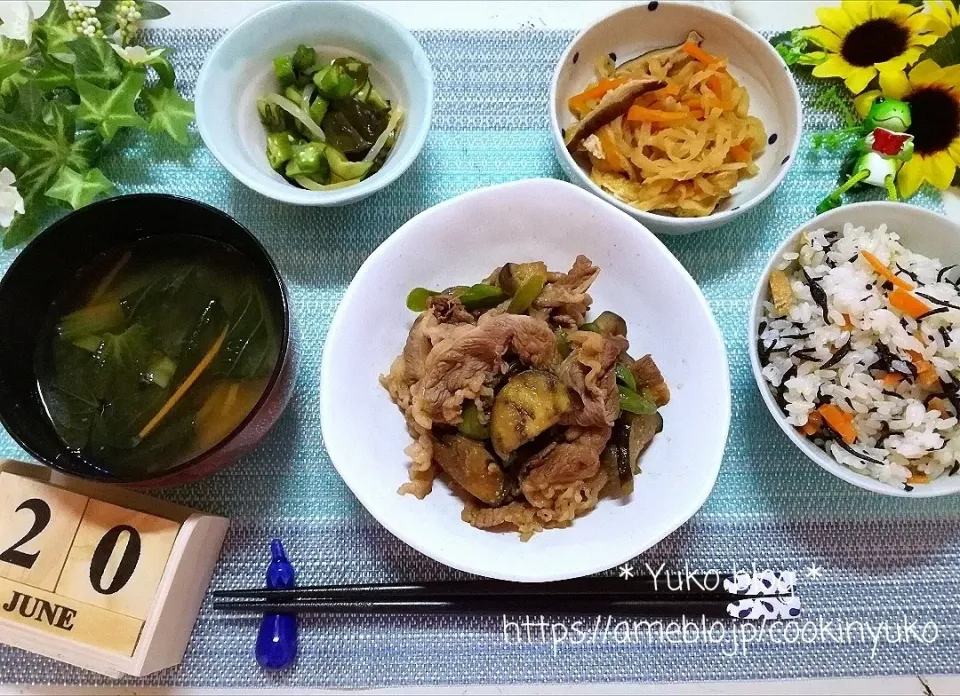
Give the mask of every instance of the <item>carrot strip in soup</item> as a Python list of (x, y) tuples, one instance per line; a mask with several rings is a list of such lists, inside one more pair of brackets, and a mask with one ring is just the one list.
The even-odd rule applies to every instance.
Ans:
[(139, 433), (138, 438), (143, 439), (150, 434), (210, 365), (216, 357), (225, 340), (229, 327), (225, 327), (214, 343), (193, 370), (156, 414)]
[(823, 404), (818, 410), (828, 426), (842, 438), (846, 444), (851, 445), (857, 440), (857, 432), (853, 422), (853, 416), (845, 412), (833, 404)]
[(860, 253), (879, 275), (903, 290), (910, 291), (914, 289), (914, 286), (899, 277), (888, 267), (884, 264), (874, 255), (870, 252), (862, 249)]
[(909, 315), (915, 320), (932, 309), (924, 302), (905, 290), (898, 288), (889, 295), (889, 301), (891, 306)]

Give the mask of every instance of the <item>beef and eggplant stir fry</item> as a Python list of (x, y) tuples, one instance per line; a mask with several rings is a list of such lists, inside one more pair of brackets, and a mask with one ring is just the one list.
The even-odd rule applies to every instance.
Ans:
[(588, 292), (601, 270), (581, 255), (567, 273), (549, 271), (543, 262), (507, 263), (480, 283), (437, 290), (416, 287), (407, 298), (408, 309), (419, 312), (401, 353), (381, 381), (404, 414), (413, 442), (406, 452), (411, 457), (410, 481), (399, 490), (422, 498), (431, 491), (434, 479), (440, 475), (464, 500), (463, 520), (480, 529), (516, 529), (525, 540), (541, 529), (570, 526), (575, 517), (594, 508), (601, 497), (619, 497), (632, 493), (641, 455), (664, 425), (659, 409), (669, 401), (669, 390), (651, 355), (636, 360), (628, 354), (627, 325), (621, 316), (607, 310), (588, 320), (592, 300)]

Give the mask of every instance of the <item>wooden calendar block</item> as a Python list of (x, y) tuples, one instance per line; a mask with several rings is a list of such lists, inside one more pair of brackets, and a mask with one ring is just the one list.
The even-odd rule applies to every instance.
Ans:
[(89, 499), (89, 497), (28, 478), (4, 472), (0, 476), (0, 577), (44, 590), (54, 591)]
[(137, 644), (144, 621), (78, 602), (22, 584), (0, 578), (0, 615), (22, 626), (76, 642), (128, 656), (132, 654)]
[[(181, 662), (206, 593), (228, 526), (228, 520), (127, 490), (121, 487), (73, 478), (41, 466), (0, 459), (0, 538), (6, 546), (31, 554), (39, 550), (36, 564), (46, 563), (52, 569), (44, 573), (42, 590), (21, 578), (11, 578), (9, 569), (0, 569), (0, 642), (113, 677), (148, 675)], [(30, 498), (34, 495), (50, 505), (50, 519), (34, 539), (17, 546), (33, 527), (29, 507), (17, 513), (17, 507)], [(60, 559), (54, 563), (51, 548), (57, 551)]]
[(79, 526), (55, 591), (59, 595), (138, 619), (145, 619), (151, 608), (151, 601), (144, 601), (155, 596), (180, 527), (177, 522), (96, 500), (90, 500)]

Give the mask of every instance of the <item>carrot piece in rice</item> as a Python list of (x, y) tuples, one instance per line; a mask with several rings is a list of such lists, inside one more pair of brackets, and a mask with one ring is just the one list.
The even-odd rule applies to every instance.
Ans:
[(932, 389), (939, 386), (939, 378), (935, 368), (932, 363), (924, 358), (921, 354), (914, 351), (907, 351), (917, 371), (917, 384), (923, 388), (928, 389)]
[(907, 314), (916, 319), (930, 311), (931, 308), (925, 303), (910, 293), (900, 288), (896, 288), (888, 297), (891, 306)]
[(812, 411), (808, 415), (807, 423), (800, 428), (802, 433), (807, 436), (810, 437), (816, 434), (822, 426), (823, 422), (823, 418), (820, 413), (816, 411)]
[(853, 415), (846, 412), (833, 404), (824, 404), (817, 409), (829, 427), (849, 445), (853, 444), (857, 438), (857, 432), (853, 422)]
[(913, 290), (914, 286), (899, 277), (877, 257), (870, 252), (865, 250), (861, 250), (860, 254), (864, 257), (878, 274), (901, 289), (907, 291)]

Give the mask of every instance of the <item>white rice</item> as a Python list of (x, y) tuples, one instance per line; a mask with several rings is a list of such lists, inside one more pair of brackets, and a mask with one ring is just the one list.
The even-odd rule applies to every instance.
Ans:
[[(826, 425), (811, 439), (840, 463), (860, 473), (907, 490), (928, 478), (957, 474), (960, 467), (960, 430), (955, 406), (960, 400), (950, 394), (960, 382), (960, 310), (952, 308), (917, 321), (890, 306), (886, 282), (859, 252), (868, 250), (920, 293), (960, 307), (960, 291), (951, 283), (960, 269), (944, 272), (938, 282), (941, 262), (907, 250), (884, 224), (871, 232), (846, 224), (840, 234), (823, 229), (806, 234), (799, 252), (785, 253), (778, 267), (788, 274), (795, 299), (788, 316), (778, 318), (772, 302), (765, 302), (759, 342), (764, 377), (779, 397), (789, 424), (802, 429), (815, 407), (831, 402), (853, 416), (857, 437), (851, 448), (856, 454), (838, 444), (840, 437), (831, 437)], [(914, 383), (908, 351), (916, 351), (933, 364), (943, 389), (927, 390)], [(883, 342), (893, 356), (894, 371), (907, 375), (898, 385), (885, 391), (880, 374), (874, 378), (878, 342)], [(827, 302), (827, 323), (804, 276), (803, 271), (824, 290)], [(953, 401), (946, 415), (925, 405), (933, 395)], [(819, 368), (850, 341), (850, 350), (830, 369)], [(931, 309), (943, 306), (920, 297)], [(845, 314), (854, 328), (847, 331)], [(793, 357), (799, 351), (808, 357)]]

